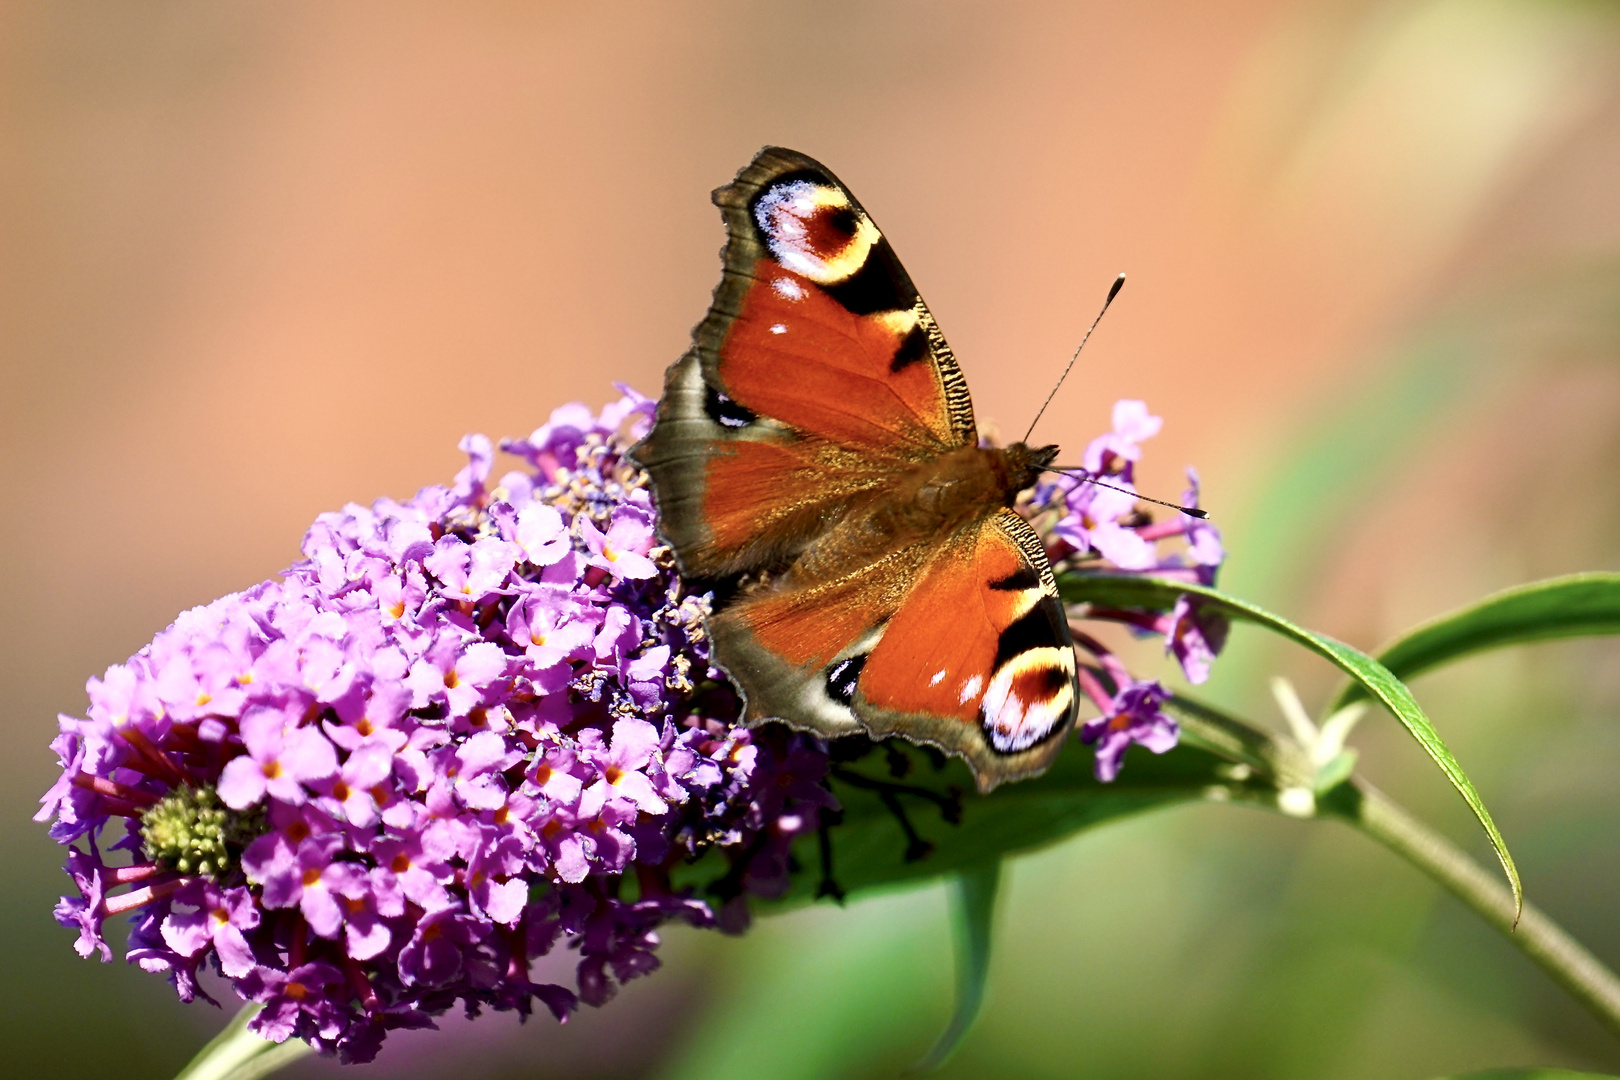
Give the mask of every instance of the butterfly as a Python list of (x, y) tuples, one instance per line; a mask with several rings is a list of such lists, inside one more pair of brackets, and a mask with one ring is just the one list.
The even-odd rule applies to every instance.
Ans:
[(828, 737), (859, 733), (929, 744), (965, 759), (982, 791), (1045, 770), (1075, 723), (1079, 697), (1073, 641), (1042, 541), (1012, 504), (1056, 458), (1056, 446), (981, 446), (965, 379), (932, 315), (870, 215), (830, 170), (801, 153), (769, 146), (714, 196), (727, 228), (722, 277), (690, 350), (669, 368), (652, 429), (630, 454), (648, 472), (661, 530), (685, 580), (717, 588), (708, 624), (713, 659), (739, 687), (749, 725), (775, 720)]

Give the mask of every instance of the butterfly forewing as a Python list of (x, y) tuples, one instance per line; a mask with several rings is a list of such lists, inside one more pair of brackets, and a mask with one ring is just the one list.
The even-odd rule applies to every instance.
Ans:
[(635, 454), (651, 474), (659, 499), (662, 528), (688, 576), (713, 578), (786, 563), (812, 532), (862, 494), (884, 486), (900, 467), (976, 439), (971, 405), (960, 370), (914, 286), (869, 216), (832, 174), (807, 156), (770, 148), (714, 195), (728, 226), (723, 275), (710, 310), (695, 332), (693, 349), (668, 372), (656, 428)]
[(975, 441), (976, 431), (964, 380), (928, 309), (880, 231), (848, 190), (817, 162), (791, 151), (767, 150), (715, 196), (729, 228), (725, 271), (711, 311), (694, 336), (707, 380), (754, 413), (766, 415), (808, 435), (910, 458)]

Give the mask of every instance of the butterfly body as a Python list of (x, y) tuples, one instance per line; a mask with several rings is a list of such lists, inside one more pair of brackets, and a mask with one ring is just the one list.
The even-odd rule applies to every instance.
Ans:
[(1012, 507), (1019, 492), (1031, 486), (1040, 473), (1036, 462), (1047, 464), (1056, 457), (1056, 446), (1034, 450), (1020, 444), (1004, 448), (963, 447), (920, 464), (898, 476), (892, 486), (877, 489), (856, 502), (832, 526), (810, 541), (788, 570), (786, 580), (802, 585), (839, 576), (853, 561), (865, 561), (973, 527), (995, 511)]
[(774, 719), (828, 736), (863, 732), (933, 744), (967, 759), (982, 789), (1045, 769), (1073, 724), (1078, 701), (1072, 641), (1040, 538), (1011, 507), (1056, 455), (1056, 447), (981, 447), (965, 382), (931, 315), (871, 218), (827, 169), (801, 154), (769, 147), (715, 196), (729, 229), (722, 278), (709, 314), (694, 333), (694, 347), (670, 368), (654, 428), (633, 454), (648, 471), (665, 538), (687, 578), (720, 585), (709, 625), (715, 660), (743, 690), (749, 723)]

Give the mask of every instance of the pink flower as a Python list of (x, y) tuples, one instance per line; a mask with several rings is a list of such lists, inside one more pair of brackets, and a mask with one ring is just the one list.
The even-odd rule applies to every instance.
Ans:
[(605, 535), (586, 517), (578, 518), (580, 535), (590, 552), (588, 563), (607, 571), (617, 578), (642, 579), (651, 578), (658, 573), (657, 566), (645, 556), (654, 544), (654, 533), (646, 516), (633, 507), (622, 507), (614, 512), (608, 531)]
[(605, 798), (627, 799), (647, 814), (664, 814), (668, 809), (668, 804), (656, 794), (646, 771), (659, 747), (659, 733), (651, 724), (641, 720), (625, 719), (614, 723), (610, 748), (598, 754), (593, 762), (600, 771), (600, 778), (590, 790)]
[(337, 757), (331, 744), (317, 728), (288, 728), (285, 715), (281, 710), (265, 706), (255, 706), (246, 711), (240, 722), (241, 735), (248, 754), (228, 762), (220, 779), (218, 789), (221, 800), (232, 809), (242, 810), (255, 804), (267, 795), (291, 805), (301, 804), (307, 798), (304, 783), (326, 779), (337, 771)]

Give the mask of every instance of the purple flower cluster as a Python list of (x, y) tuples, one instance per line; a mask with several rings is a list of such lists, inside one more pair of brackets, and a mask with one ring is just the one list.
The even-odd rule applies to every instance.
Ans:
[[(1141, 443), (1159, 432), (1163, 422), (1139, 400), (1120, 400), (1113, 408), (1113, 431), (1093, 439), (1082, 456), (1082, 470), (1057, 475), (1037, 487), (1027, 512), (1048, 541), (1048, 552), (1054, 567), (1135, 573), (1211, 586), (1225, 556), (1218, 531), (1209, 521), (1183, 513), (1169, 522), (1155, 522), (1137, 509), (1133, 468), (1141, 456)], [(1160, 754), (1176, 745), (1180, 728), (1162, 708), (1170, 693), (1157, 681), (1134, 678), (1116, 656), (1088, 634), (1076, 632), (1076, 646), (1093, 657), (1111, 689), (1093, 671), (1081, 668), (1080, 684), (1101, 714), (1081, 726), (1080, 739), (1096, 747), (1095, 772), (1102, 781), (1113, 781), (1132, 742)], [(1229, 624), (1221, 613), (1203, 610), (1197, 599), (1183, 594), (1169, 613), (1088, 606), (1086, 618), (1123, 623), (1141, 633), (1163, 635), (1167, 652), (1177, 660), (1190, 683), (1203, 683), (1226, 638)], [(1190, 468), (1182, 505), (1197, 509), (1200, 492), (1197, 473)]]
[[(263, 1004), (253, 1029), (277, 1041), (296, 1035), (353, 1061), (371, 1058), (389, 1027), (424, 1025), (453, 1003), (529, 1013), (537, 1000), (559, 1018), (612, 997), (618, 983), (655, 968), (656, 926), (677, 916), (700, 926), (743, 923), (742, 893), (777, 894), (787, 887), (787, 848), (831, 802), (820, 743), (736, 726), (736, 705), (708, 664), (703, 625), (707, 599), (685, 593), (656, 537), (648, 492), (622, 453), (648, 426), (652, 403), (629, 392), (599, 415), (569, 406), (529, 438), (503, 447), (528, 465), (489, 486), (493, 447), (480, 435), (462, 442), (470, 462), (450, 487), (321, 516), (303, 540), (304, 558), (283, 577), (186, 613), (129, 661), (90, 681), (88, 718), (63, 717), (55, 747), (64, 770), (40, 811), (61, 843), (84, 839), (67, 864), (81, 894), (58, 905), (57, 920), (79, 931), (78, 952), (110, 958), (102, 923), (114, 913), (134, 914), (128, 957), (148, 970), (167, 972), (184, 1000), (203, 993), (197, 974), (209, 964), (245, 999)], [(734, 899), (720, 913), (669, 886), (671, 866), (713, 845), (738, 853)], [(530, 983), (529, 962), (564, 940), (580, 953), (576, 988)], [(117, 817), (131, 865), (104, 863), (97, 836)]]
[[(286, 576), (184, 613), (129, 661), (90, 681), (87, 717), (62, 717), (54, 747), (64, 769), (37, 816), (69, 850), (66, 868), (80, 893), (58, 904), (56, 919), (78, 932), (77, 952), (111, 959), (103, 924), (118, 913), (133, 917), (127, 958), (171, 979), (183, 1000), (207, 995), (198, 976), (211, 970), (261, 1008), (251, 1025), (268, 1039), (302, 1038), (351, 1062), (371, 1059), (389, 1028), (423, 1026), (454, 1004), (531, 1014), (537, 1002), (560, 1019), (656, 967), (657, 927), (674, 918), (736, 932), (748, 923), (747, 896), (777, 897), (789, 889), (794, 842), (836, 820), (826, 744), (773, 727), (747, 730), (723, 673), (710, 666), (704, 627), (709, 596), (686, 591), (659, 539), (644, 477), (623, 455), (649, 425), (653, 403), (628, 390), (599, 414), (567, 405), (528, 438), (501, 446), (525, 465), (491, 484), (493, 446), (481, 435), (462, 441), (469, 462), (451, 485), (320, 516)], [(1127, 495), (1063, 476), (1041, 486), (1028, 508), (1059, 567), (1097, 565), (1209, 583), (1223, 555), (1216, 532), (1193, 517), (1153, 525)], [(1100, 664), (1081, 684), (1103, 713), (1081, 732), (1097, 749), (1097, 775), (1111, 780), (1131, 741), (1160, 752), (1176, 742), (1161, 685), (1137, 680), (1101, 645), (1082, 633), (1076, 639)], [(1172, 612), (1089, 611), (1164, 637), (1191, 680), (1203, 679), (1225, 628), (1185, 599)], [(1160, 426), (1140, 402), (1120, 402), (1113, 431), (1086, 449), (1086, 475), (1128, 488), (1141, 443)], [(713, 850), (728, 870), (699, 898), (671, 884), (674, 868)], [(561, 944), (578, 952), (574, 987), (531, 982), (530, 962)], [(1159, 557), (1158, 544), (1177, 537), (1186, 554)], [(101, 843), (127, 856), (110, 864)]]

